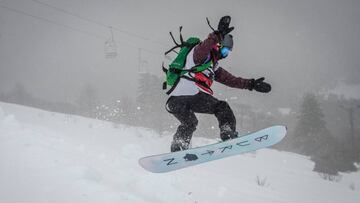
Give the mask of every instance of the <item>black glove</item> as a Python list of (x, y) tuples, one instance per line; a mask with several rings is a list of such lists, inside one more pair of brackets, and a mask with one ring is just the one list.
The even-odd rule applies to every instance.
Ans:
[(251, 91), (254, 89), (259, 92), (266, 93), (270, 92), (271, 90), (271, 85), (265, 82), (262, 82), (266, 79), (263, 77), (256, 79), (252, 79), (250, 80), (248, 89)]
[(218, 25), (218, 29), (217, 31), (221, 34), (222, 38), (227, 34), (231, 32), (234, 28), (235, 27), (229, 27), (231, 21), (231, 17), (229, 16), (225, 16), (221, 18)]

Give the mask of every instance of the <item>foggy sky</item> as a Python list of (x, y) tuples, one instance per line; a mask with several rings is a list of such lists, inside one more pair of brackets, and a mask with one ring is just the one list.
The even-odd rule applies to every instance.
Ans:
[[(233, 92), (235, 96), (243, 97), (244, 101), (263, 100), (281, 105), (294, 102), (294, 97), (309, 91), (317, 91), (327, 88), (334, 88), (338, 82), (353, 84), (360, 84), (360, 0), (314, 0), (292, 1), (280, 0), (176, 1), (157, 0), (153, 1), (117, 0), (0, 0), (0, 93), (8, 92), (16, 83), (22, 82), (33, 95), (49, 100), (74, 101), (85, 84), (91, 84), (95, 86), (99, 94), (105, 101), (118, 98), (124, 95), (136, 96), (138, 72), (147, 70), (162, 77), (161, 61), (169, 62), (162, 54), (173, 45), (168, 32), (173, 31), (176, 36), (179, 25), (184, 27), (184, 36), (198, 36), (204, 39), (211, 30), (207, 25), (205, 18), (209, 17), (214, 27), (222, 15), (231, 15), (234, 32), (234, 50), (226, 61), (221, 61), (220, 65), (234, 74), (246, 78), (266, 77), (273, 87), (272, 93), (267, 96), (246, 91), (229, 90), (219, 85), (214, 86), (218, 94), (225, 90)], [(114, 37), (117, 43), (118, 58), (114, 59), (105, 59), (104, 54), (104, 43), (110, 36), (110, 30), (106, 25), (114, 26)], [(41, 2), (54, 6), (54, 8), (47, 6)]]

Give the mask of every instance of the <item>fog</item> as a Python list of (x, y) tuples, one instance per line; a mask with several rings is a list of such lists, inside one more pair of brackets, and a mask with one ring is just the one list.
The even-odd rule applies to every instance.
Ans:
[[(234, 48), (231, 54), (219, 65), (238, 77), (249, 78), (265, 77), (272, 86), (272, 91), (267, 94), (245, 90), (233, 89), (214, 83), (215, 97), (229, 102), (237, 119), (236, 127), (240, 135), (276, 124), (288, 125), (289, 133), (277, 148), (309, 156), (315, 163), (314, 171), (335, 175), (339, 172), (358, 171), (360, 159), (360, 125), (360, 0), (307, 0), (299, 1), (273, 0), (183, 1), (165, 0), (149, 1), (119, 0), (67, 0), (63, 1), (49, 0), (0, 0), (0, 101), (20, 104), (70, 114), (75, 114), (113, 122), (115, 127), (118, 123), (151, 128), (162, 134), (175, 132), (178, 123), (164, 108), (167, 97), (161, 86), (162, 81), (165, 77), (161, 67), (162, 62), (169, 65), (175, 54), (165, 57), (164, 52), (174, 46), (169, 34), (171, 30), (178, 37), (179, 26), (183, 26), (183, 37), (195, 36), (205, 39), (211, 30), (206, 21), (206, 16), (215, 28), (220, 18), (226, 14), (232, 17)], [(219, 133), (215, 116), (199, 115), (199, 125), (194, 136), (217, 138)]]
[[(235, 29), (233, 33), (235, 42), (234, 49), (226, 61), (221, 61), (220, 65), (234, 74), (246, 78), (266, 77), (273, 87), (272, 93), (265, 96), (243, 90), (230, 90), (235, 95), (250, 101), (262, 100), (285, 107), (304, 92), (315, 92), (334, 88), (338, 83), (360, 84), (360, 12), (360, 2), (355, 0), (338, 1), (332, 0), (324, 0), (284, 1), (280, 0), (232, 1), (154, 1), (76, 0), (66, 1), (44, 0), (1, 0), (0, 5), (0, 92), (6, 92), (12, 89), (17, 82), (23, 84), (31, 94), (52, 101), (74, 101), (83, 86), (89, 84), (95, 87), (103, 102), (118, 98), (122, 95), (136, 96), (138, 84), (138, 73), (146, 71), (162, 77), (161, 65), (162, 61), (169, 62), (162, 54), (173, 45), (168, 32), (173, 31), (175, 35), (180, 25), (184, 27), (184, 36), (198, 36), (204, 39), (211, 30), (206, 23), (207, 16), (215, 27), (220, 17), (224, 15), (231, 15)], [(106, 59), (104, 51), (104, 42), (112, 37), (108, 26), (112, 26), (118, 54), (116, 58)], [(225, 89), (218, 84), (215, 91), (220, 92)]]

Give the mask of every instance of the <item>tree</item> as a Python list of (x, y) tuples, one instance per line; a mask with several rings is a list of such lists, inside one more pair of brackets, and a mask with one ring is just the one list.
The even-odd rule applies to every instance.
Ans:
[(169, 120), (170, 116), (168, 114), (165, 109), (165, 102), (167, 98), (166, 94), (162, 90), (161, 86), (162, 80), (158, 77), (149, 73), (140, 73), (139, 86), (138, 90), (139, 92), (137, 99), (138, 107), (137, 115), (138, 121), (141, 125), (145, 127), (149, 127), (161, 132), (166, 129), (168, 129), (170, 125)]
[(95, 88), (89, 84), (86, 84), (80, 92), (80, 97), (79, 95), (78, 103), (80, 112), (80, 115), (83, 115), (88, 117), (95, 118), (96, 116), (96, 107), (98, 102), (97, 99), (97, 94)]
[(324, 115), (321, 108), (319, 103), (315, 95), (310, 93), (306, 94), (301, 105), (297, 124), (295, 128), (294, 137), (292, 146), (295, 152), (310, 156), (315, 154), (319, 147), (323, 146), (328, 141), (329, 133), (325, 126)]
[(136, 120), (136, 113), (137, 109), (135, 103), (131, 98), (127, 96), (123, 96), (120, 100), (117, 101), (115, 106), (114, 111), (116, 112), (114, 120), (117, 122), (127, 124), (133, 125), (137, 125)]
[(6, 98), (6, 101), (9, 102), (24, 105), (31, 105), (33, 102), (33, 98), (28, 91), (25, 86), (21, 83), (16, 83), (12, 90), (6, 95), (3, 97)]
[[(292, 146), (295, 152), (309, 156), (315, 163), (314, 171), (321, 173), (323, 178), (333, 179), (333, 176), (337, 176), (339, 171), (345, 172), (352, 171), (356, 171), (357, 169), (354, 163), (357, 159), (358, 151), (356, 151), (351, 147), (354, 140), (345, 140), (346, 144), (335, 139), (326, 128), (326, 124), (324, 119), (324, 115), (316, 96), (313, 94), (306, 94), (301, 106), (297, 124), (294, 135), (295, 135)], [(352, 136), (344, 136), (348, 138)]]
[(325, 159), (329, 160), (334, 160), (332, 167), (336, 168), (337, 171), (345, 172), (354, 171), (358, 170), (355, 164), (360, 162), (360, 150), (359, 146), (360, 142), (358, 129), (356, 124), (359, 113), (357, 106), (360, 104), (360, 100), (351, 99), (347, 99), (343, 97), (335, 95), (330, 95), (321, 100), (325, 111), (326, 121), (329, 125), (329, 129), (336, 137), (335, 146), (332, 146), (329, 153)]
[[(342, 158), (339, 147), (334, 138), (330, 137), (329, 137), (327, 142), (323, 143), (313, 155), (312, 153), (311, 160), (314, 161), (315, 165), (313, 170), (322, 174), (326, 174), (328, 175), (323, 175), (324, 178), (338, 175), (338, 173), (342, 165)], [(331, 176), (326, 176), (329, 175)]]

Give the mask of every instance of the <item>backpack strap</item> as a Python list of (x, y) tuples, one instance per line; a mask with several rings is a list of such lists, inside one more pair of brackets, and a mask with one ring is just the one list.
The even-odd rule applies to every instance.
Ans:
[[(212, 91), (212, 90), (209, 85), (208, 85), (204, 82), (196, 79), (193, 77), (191, 77), (184, 74), (189, 73), (196, 73), (201, 72), (205, 70), (210, 68), (211, 64), (211, 59), (210, 61), (204, 64), (199, 65), (195, 66), (188, 70), (169, 69), (165, 71), (170, 71), (179, 74), (180, 76), (175, 82), (170, 89), (165, 93), (169, 95), (176, 87), (182, 78), (197, 83), (206, 88)], [(164, 86), (166, 90), (166, 82), (164, 82), (163, 87), (164, 89)]]
[(174, 85), (165, 93), (169, 95), (176, 87), (178, 83), (179, 83), (181, 78), (183, 78), (190, 81), (197, 83), (204, 87), (208, 89), (212, 92), (212, 90), (205, 82), (197, 80), (195, 78), (183, 75), (184, 76), (179, 77), (174, 84)]
[(188, 43), (184, 42), (183, 37), (181, 32), (182, 30), (182, 26), (179, 27), (180, 39), (180, 43), (177, 43), (177, 42), (174, 37), (171, 31), (169, 33), (175, 45), (174, 47), (173, 47), (169, 50), (165, 52), (165, 56), (166, 55), (171, 52), (173, 51), (178, 54), (178, 52), (174, 51), (176, 48), (180, 48), (184, 46), (186, 46), (186, 44)]
[(166, 93), (168, 95), (170, 95), (173, 90), (174, 92), (174, 90), (179, 82), (180, 82), (181, 77), (179, 77), (171, 87)]

